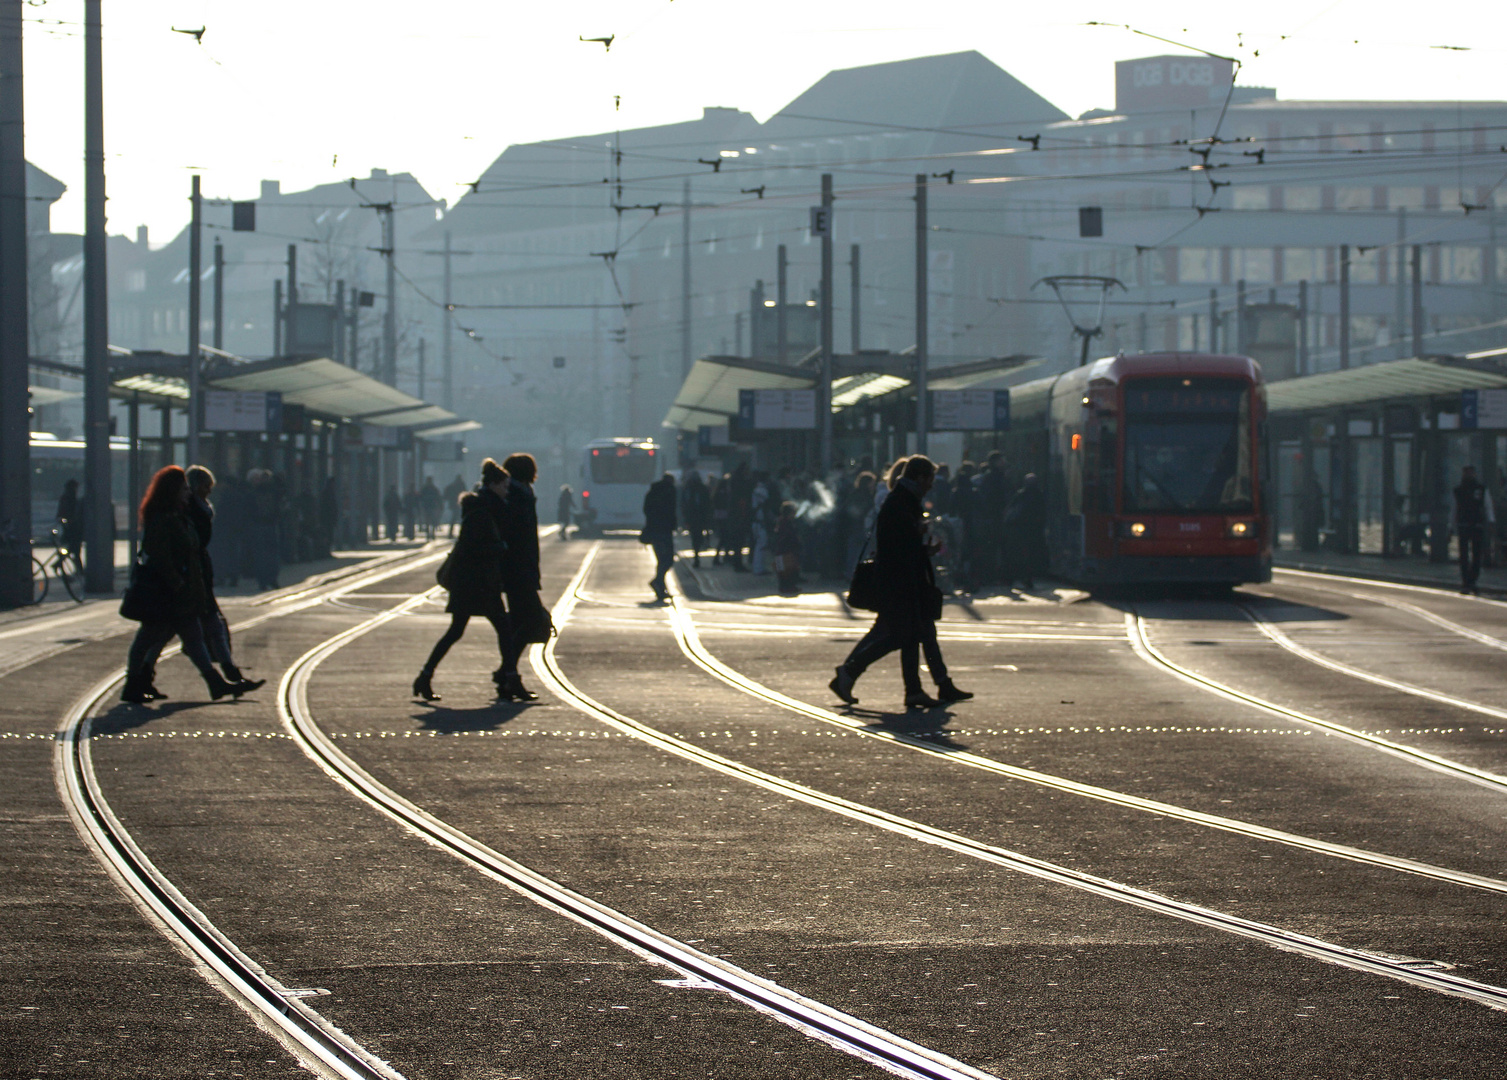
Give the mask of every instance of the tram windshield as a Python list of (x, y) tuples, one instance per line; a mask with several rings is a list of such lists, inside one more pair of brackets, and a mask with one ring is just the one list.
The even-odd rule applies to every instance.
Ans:
[(1125, 383), (1124, 513), (1247, 513), (1253, 510), (1250, 387), (1242, 381), (1225, 378), (1141, 378)]

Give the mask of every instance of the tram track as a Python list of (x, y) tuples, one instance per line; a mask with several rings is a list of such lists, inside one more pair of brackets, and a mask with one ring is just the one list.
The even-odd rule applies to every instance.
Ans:
[[(86, 846), (145, 918), (191, 961), (200, 974), (285, 1047), (292, 1056), (317, 1075), (335, 1080), (402, 1080), (401, 1074), (349, 1037), (304, 1002), (314, 991), (284, 986), (234, 943), (156, 867), (110, 806), (93, 767), (91, 734), (93, 714), (126, 675), (118, 668), (95, 683), (63, 714), (54, 739), (53, 779), (69, 818)], [(232, 629), (238, 631), (318, 605), (328, 599), (407, 572), (440, 558), (442, 554), (420, 550), (412, 555), (296, 593), (269, 610), (238, 622)]]
[[(1507, 988), (1466, 979), (1435, 968), (1449, 967), (1371, 953), (1189, 903), (1008, 850), (931, 826), (778, 777), (709, 751), (618, 712), (578, 690), (561, 669), (555, 655), (556, 638), (530, 655), (539, 678), (556, 695), (590, 717), (676, 756), (751, 785), (876, 828), (1036, 878), (1238, 936), (1335, 965), (1391, 978), (1439, 993), (1465, 998), (1500, 1010), (1507, 1010)], [(598, 549), (592, 550), (553, 612), (556, 625), (566, 629), (580, 595), (577, 591), (590, 570)]]
[[(287, 669), (277, 691), (278, 708), (285, 728), (308, 757), (339, 785), (416, 836), (522, 896), (590, 930), (647, 961), (667, 967), (678, 976), (674, 986), (717, 990), (822, 1042), (896, 1074), (921, 1080), (995, 1080), (990, 1074), (904, 1038), (708, 954), (564, 886), (497, 851), (388, 788), (345, 754), (314, 720), (308, 702), (308, 684), (320, 664), (346, 645), (421, 606), (433, 591), (427, 589), (308, 650)], [(569, 690), (550, 656), (541, 662), (539, 646), (534, 646), (534, 663), (547, 687), (578, 709), (590, 702)], [(565, 595), (569, 599), (591, 565), (597, 548), (591, 549)], [(570, 613), (556, 606), (557, 623)]]
[[(1085, 798), (1239, 835), (1376, 867), (1507, 895), (1507, 880), (1466, 873), (1439, 866), (1326, 841), (1124, 793), (1016, 766), (967, 751), (939, 744), (920, 736), (894, 731), (846, 717), (773, 690), (722, 662), (704, 644), (678, 583), (671, 579), (676, 601), (667, 609), (671, 630), (682, 653), (698, 667), (724, 683), (752, 697), (856, 735), (943, 759), (955, 764)], [(1106, 640), (1124, 640), (1119, 634)]]

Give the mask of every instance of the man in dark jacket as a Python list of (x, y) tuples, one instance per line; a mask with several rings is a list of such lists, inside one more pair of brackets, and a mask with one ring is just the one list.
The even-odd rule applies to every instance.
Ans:
[(260, 687), (265, 680), (252, 683), (244, 677), (233, 658), (228, 627), (215, 596), (213, 587), (215, 579), (211, 551), (215, 512), (209, 498), (215, 486), (215, 478), (207, 467), (195, 465), (185, 470), (190, 497), (185, 507), (186, 515), (198, 534), (200, 545), (199, 551), (206, 603), (199, 617), (202, 634), (212, 659), (220, 665), (226, 679), (233, 684), (245, 684), (249, 690)]
[(1461, 482), (1453, 489), (1454, 501), (1454, 522), (1457, 534), (1462, 585), (1461, 592), (1468, 595), (1478, 593), (1477, 583), (1482, 563), (1482, 548), (1488, 523), (1494, 523), (1494, 514), (1489, 494), (1476, 477), (1474, 466), (1463, 466)]
[[(935, 477), (935, 465), (921, 454), (908, 459), (901, 477), (880, 508), (875, 527), (875, 559), (880, 595), (876, 619), (870, 631), (857, 643), (829, 685), (837, 696), (851, 705), (857, 701), (852, 692), (855, 683), (868, 667), (891, 651), (900, 650), (906, 708), (929, 708), (940, 704), (922, 690), (919, 674), (919, 656), (923, 638), (934, 643), (937, 596), (930, 554), (923, 539), (923, 501)], [(931, 649), (932, 673), (944, 700), (953, 701), (973, 696), (954, 687), (941, 664), (940, 651)]]
[(677, 518), (675, 482), (673, 475), (666, 474), (649, 486), (643, 504), (645, 519), (643, 537), (653, 548), (657, 561), (656, 574), (649, 583), (659, 601), (665, 601), (669, 596), (665, 579), (674, 559), (674, 536), (678, 523)]

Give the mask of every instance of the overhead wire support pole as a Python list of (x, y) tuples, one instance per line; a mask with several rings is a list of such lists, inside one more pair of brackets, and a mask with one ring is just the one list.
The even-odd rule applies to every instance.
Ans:
[(223, 281), (225, 269), (224, 250), (221, 241), (216, 237), (213, 254), (213, 288), (212, 292), (213, 314), (213, 347), (218, 350), (224, 350), (224, 286)]
[(106, 244), (106, 221), (101, 0), (85, 0), (85, 176), (84, 295), (84, 416), (85, 438), (84, 481), (86, 495), (85, 526), (85, 587), (88, 592), (114, 592), (113, 540), (114, 514), (111, 502), (109, 407), (110, 368)]
[(855, 243), (850, 246), (850, 278), (851, 282), (850, 297), (850, 324), (851, 352), (855, 357), (861, 352), (861, 323), (860, 319), (861, 303), (860, 245)]
[(394, 208), (392, 202), (378, 208), (383, 215), (383, 250), (386, 260), (386, 302), (384, 314), (382, 372), (382, 381), (393, 387), (397, 385), (397, 338), (395, 242)]
[(445, 311), (443, 322), (442, 347), (443, 382), (443, 406), (448, 410), (453, 408), (453, 384), (452, 307), (453, 303), (452, 288), (452, 233), (447, 229), (444, 235), (443, 264), (443, 299)]
[(789, 358), (787, 306), (788, 261), (786, 245), (782, 244), (777, 246), (777, 273), (776, 290), (777, 296), (776, 317), (777, 357), (780, 364), (788, 364)]
[(0, 607), (18, 607), (32, 602), (30, 541), (31, 487), (28, 410), (29, 349), (23, 79), (22, 21), (24, 8), (21, 0), (6, 0), (0, 7), (0, 526), (9, 531), (11, 543), (0, 549)]
[(833, 416), (831, 408), (833, 369), (833, 242), (834, 238), (832, 173), (823, 173), (821, 180), (821, 192), (825, 226), (821, 240), (820, 332), (821, 374), (818, 401), (820, 432), (820, 454), (815, 475), (822, 478), (833, 463)]
[(928, 302), (929, 287), (927, 179), (925, 174), (916, 174), (915, 205), (915, 327), (916, 339), (915, 354), (916, 376), (916, 451), (924, 455), (928, 448), (927, 434), (929, 425), (927, 402), (929, 317)]
[(200, 354), (201, 312), (202, 212), (201, 177), (196, 174), (191, 177), (191, 209), (188, 287), (188, 317), (187, 380), (188, 384), (186, 457), (189, 464), (197, 464), (200, 460), (200, 421), (202, 414), (202, 403), (200, 395), (201, 358)]
[(691, 180), (685, 179), (683, 187), (682, 216), (682, 283), (680, 342), (682, 380), (690, 373), (692, 352), (691, 333), (692, 304), (691, 289)]

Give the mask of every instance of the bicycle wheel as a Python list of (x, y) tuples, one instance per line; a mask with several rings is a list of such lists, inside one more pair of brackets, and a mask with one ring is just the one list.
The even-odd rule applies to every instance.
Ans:
[(55, 559), (53, 569), (53, 576), (60, 580), (71, 598), (78, 603), (82, 603), (85, 598), (82, 571), (75, 558), (60, 553)]
[(45, 565), (33, 555), (32, 559), (33, 571), (33, 599), (32, 603), (37, 604), (44, 600), (48, 590), (48, 578)]

